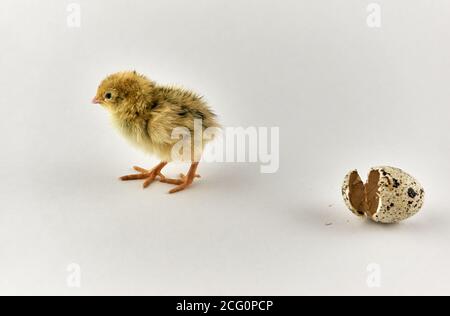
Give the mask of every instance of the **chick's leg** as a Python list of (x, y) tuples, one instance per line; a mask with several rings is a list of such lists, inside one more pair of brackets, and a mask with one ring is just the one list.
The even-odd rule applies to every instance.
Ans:
[(164, 178), (160, 180), (161, 182), (171, 184), (177, 185), (177, 187), (168, 192), (171, 194), (184, 190), (192, 184), (195, 178), (200, 178), (200, 176), (196, 174), (197, 169), (199, 164), (198, 162), (193, 162), (188, 173), (186, 176), (182, 174), (180, 179), (170, 179)]
[(157, 177), (160, 177), (161, 180), (166, 178), (163, 174), (162, 176), (161, 170), (167, 165), (167, 162), (161, 162), (161, 163), (152, 169), (150, 170), (138, 167), (133, 168), (141, 174), (137, 174), (124, 176), (120, 178), (122, 181), (139, 180), (145, 180), (143, 186), (145, 188), (146, 188), (152, 183), (156, 180)]

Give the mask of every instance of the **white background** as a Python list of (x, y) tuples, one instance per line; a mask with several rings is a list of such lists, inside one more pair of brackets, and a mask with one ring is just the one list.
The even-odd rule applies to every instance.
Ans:
[[(81, 28), (67, 27), (67, 1), (2, 0), (0, 4), (0, 141), (1, 149), (0, 188), (0, 294), (244, 295), (359, 294), (370, 295), (401, 294), (450, 294), (450, 215), (449, 194), (450, 154), (449, 111), (450, 53), (450, 2), (446, 0), (378, 1), (382, 9), (382, 28), (369, 28), (366, 22), (368, 1), (226, 0), (81, 1)], [(204, 164), (199, 168), (203, 178), (187, 191), (172, 196), (166, 193), (172, 187), (158, 183), (143, 191), (140, 182), (122, 183), (116, 177), (132, 172), (133, 165), (150, 167), (158, 162), (132, 148), (111, 128), (106, 111), (89, 103), (101, 79), (109, 73), (133, 68), (161, 83), (184, 85), (205, 95), (225, 126), (280, 126), (280, 169), (276, 174), (262, 175), (257, 164)], [(374, 165), (393, 165), (404, 169), (420, 179), (427, 192), (427, 204), (419, 215), (399, 225), (383, 226), (355, 218), (343, 205), (340, 190), (343, 177), (350, 169), (359, 168), (362, 174)], [(74, 262), (81, 267), (81, 288), (67, 287), (68, 265)], [(369, 288), (367, 266), (372, 263), (380, 265), (381, 288)], [(173, 177), (187, 166), (173, 165), (166, 172)]]

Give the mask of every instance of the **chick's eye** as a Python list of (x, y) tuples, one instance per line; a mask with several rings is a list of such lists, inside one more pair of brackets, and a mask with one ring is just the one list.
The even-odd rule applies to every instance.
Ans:
[(110, 93), (106, 93), (105, 95), (105, 99), (109, 99), (108, 100), (112, 98), (112, 94)]

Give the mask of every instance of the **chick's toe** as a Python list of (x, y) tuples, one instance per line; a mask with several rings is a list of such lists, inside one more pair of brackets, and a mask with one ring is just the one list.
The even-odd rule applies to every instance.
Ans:
[(161, 173), (162, 169), (168, 164), (166, 162), (162, 162), (151, 170), (149, 170), (139, 167), (134, 166), (136, 167), (133, 168), (137, 171), (141, 173), (139, 174), (127, 175), (120, 178), (122, 181), (139, 180), (145, 180), (143, 186), (145, 188), (146, 188), (155, 181), (158, 176), (161, 180), (165, 179), (165, 176)]

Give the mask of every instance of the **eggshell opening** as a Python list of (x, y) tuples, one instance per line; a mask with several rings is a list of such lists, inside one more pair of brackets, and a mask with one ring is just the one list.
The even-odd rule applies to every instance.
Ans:
[(348, 192), (349, 200), (351, 207), (357, 211), (358, 215), (363, 216), (365, 215), (371, 218), (378, 212), (380, 205), (379, 191), (380, 173), (378, 170), (372, 170), (369, 175), (367, 182), (364, 184), (361, 178), (356, 170), (350, 174), (349, 181), (349, 187)]
[(380, 172), (377, 170), (372, 170), (369, 175), (368, 181), (365, 187), (366, 204), (365, 209), (366, 207), (366, 212), (365, 212), (367, 216), (372, 217), (377, 213), (381, 204), (379, 195), (380, 177)]
[(353, 171), (349, 177), (348, 190), (347, 194), (349, 199), (348, 198), (351, 208), (356, 211), (357, 215), (364, 216), (365, 212), (365, 206), (364, 208), (365, 198), (365, 186), (359, 175), (357, 171)]

